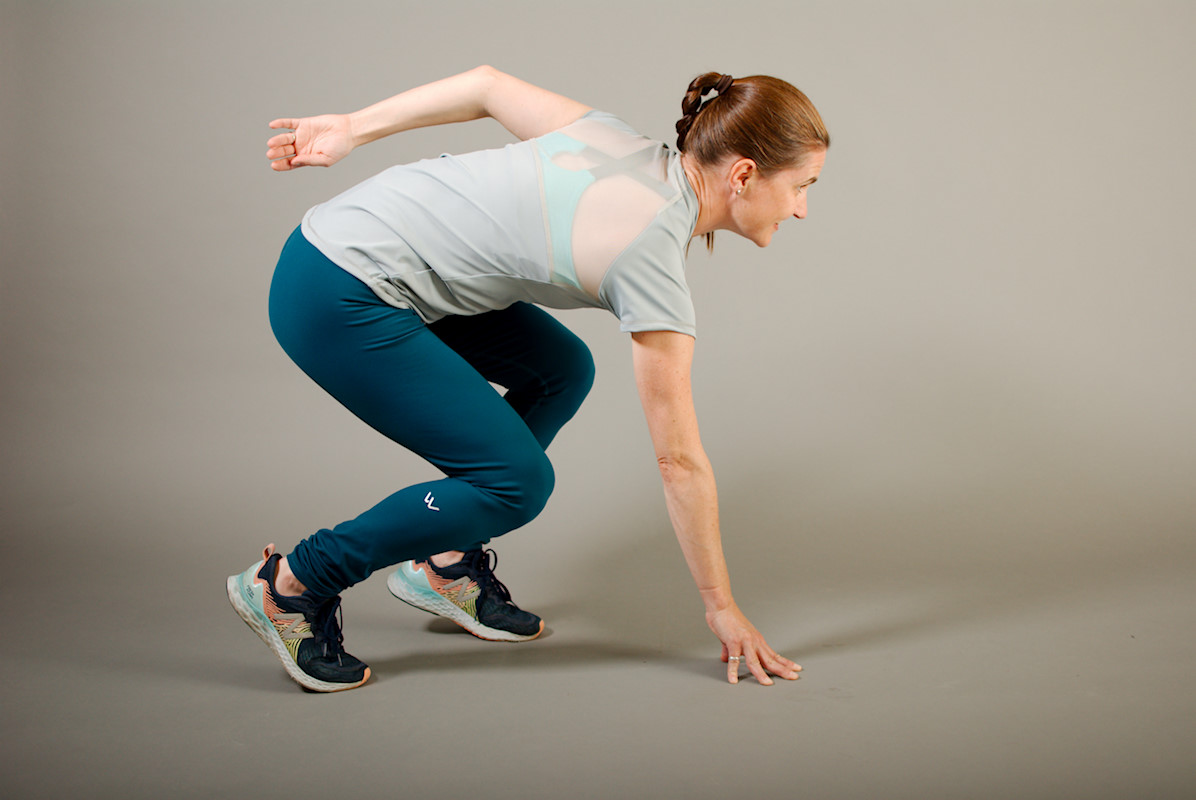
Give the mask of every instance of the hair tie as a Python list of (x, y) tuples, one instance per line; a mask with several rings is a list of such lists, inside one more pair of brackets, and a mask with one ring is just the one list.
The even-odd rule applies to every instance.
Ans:
[(716, 92), (720, 95), (728, 89), (732, 85), (734, 78), (728, 74), (724, 74), (714, 88)]

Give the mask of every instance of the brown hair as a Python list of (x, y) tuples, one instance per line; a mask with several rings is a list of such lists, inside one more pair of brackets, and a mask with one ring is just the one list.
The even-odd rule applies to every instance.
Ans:
[[(691, 82), (682, 102), (683, 115), (676, 124), (678, 150), (691, 156), (701, 165), (713, 166), (730, 154), (753, 160), (763, 176), (798, 165), (813, 151), (828, 149), (830, 137), (818, 112), (805, 94), (784, 80), (762, 75), (734, 79), (721, 73), (709, 72), (697, 77)], [(703, 96), (713, 89), (720, 93), (703, 103)], [(706, 234), (707, 248), (713, 248), (713, 231)]]

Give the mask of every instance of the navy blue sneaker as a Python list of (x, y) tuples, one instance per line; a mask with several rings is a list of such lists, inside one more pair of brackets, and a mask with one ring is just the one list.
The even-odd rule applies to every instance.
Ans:
[(413, 606), (453, 621), (474, 635), (485, 640), (518, 642), (534, 639), (543, 631), (544, 623), (540, 617), (515, 606), (507, 589), (494, 575), (493, 569), (497, 562), (497, 555), (491, 550), (477, 549), (466, 553), (458, 563), (445, 567), (437, 567), (430, 560), (402, 562), (388, 578), (387, 585), (394, 596)]
[(227, 581), (228, 597), (237, 613), (271, 649), (280, 660), (289, 676), (309, 691), (328, 692), (357, 688), (370, 678), (370, 670), (363, 662), (345, 652), (339, 619), (340, 596), (329, 599), (316, 598), (308, 593), (298, 596), (286, 596), (275, 593), (274, 581), (281, 556), (273, 552), (273, 544), (263, 550), (263, 559), (238, 575), (230, 576)]

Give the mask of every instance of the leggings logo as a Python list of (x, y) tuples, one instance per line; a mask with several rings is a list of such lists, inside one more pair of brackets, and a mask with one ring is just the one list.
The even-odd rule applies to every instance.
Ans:
[(435, 511), (440, 511), (439, 507), (432, 505), (435, 499), (430, 492), (425, 495), (424, 501), (429, 509)]

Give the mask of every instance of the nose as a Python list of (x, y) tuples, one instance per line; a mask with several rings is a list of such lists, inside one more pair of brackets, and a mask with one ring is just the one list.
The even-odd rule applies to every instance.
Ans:
[(793, 216), (799, 219), (804, 219), (807, 215), (807, 202), (804, 190), (798, 197), (795, 209)]

